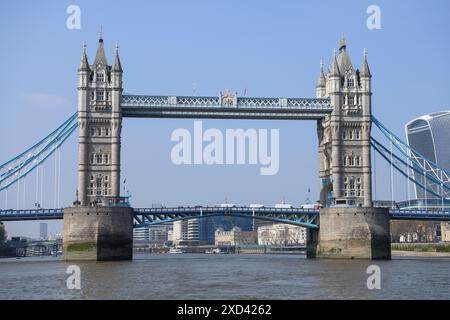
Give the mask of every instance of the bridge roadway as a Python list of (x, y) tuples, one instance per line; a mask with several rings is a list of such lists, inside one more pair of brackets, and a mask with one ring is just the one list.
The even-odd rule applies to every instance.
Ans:
[[(218, 206), (207, 206), (185, 207), (181, 207), (157, 208), (134, 208), (134, 227), (137, 228), (149, 225), (154, 225), (176, 221), (197, 218), (220, 216), (226, 216), (252, 218), (296, 225), (314, 229), (319, 228), (319, 209), (289, 208), (259, 207), (260, 208), (245, 206), (228, 207)], [(56, 209), (28, 209), (16, 210), (12, 209), (4, 210), (0, 210), (0, 221), (26, 221), (63, 219), (63, 208)], [(417, 220), (440, 221), (450, 221), (450, 211), (435, 211), (415, 209), (390, 209), (390, 215), (392, 220)]]

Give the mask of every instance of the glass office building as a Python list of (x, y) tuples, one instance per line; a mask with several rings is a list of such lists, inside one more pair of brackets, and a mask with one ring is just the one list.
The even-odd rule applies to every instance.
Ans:
[[(408, 144), (414, 149), (446, 171), (450, 173), (450, 111), (444, 111), (428, 114), (414, 119), (406, 124), (405, 128)], [(430, 193), (425, 194), (424, 189), (416, 185), (415, 186), (416, 199), (434, 199), (438, 197)], [(414, 178), (423, 185), (424, 183), (424, 178), (420, 171), (414, 173)], [(434, 190), (436, 193), (441, 194), (440, 188), (435, 185), (427, 184), (427, 188)]]
[(239, 227), (243, 231), (253, 231), (253, 220), (251, 219), (240, 217), (223, 217), (219, 216), (217, 217), (212, 217), (204, 218), (200, 219), (199, 230), (199, 239), (201, 243), (206, 244), (210, 244), (214, 245), (215, 241), (215, 233), (216, 229), (221, 228), (225, 230), (231, 230), (235, 226)]

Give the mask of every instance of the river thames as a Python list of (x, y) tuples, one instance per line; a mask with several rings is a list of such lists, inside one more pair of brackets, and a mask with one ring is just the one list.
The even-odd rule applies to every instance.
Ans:
[[(134, 261), (118, 262), (63, 262), (61, 258), (47, 257), (22, 258), (18, 259), (0, 259), (0, 299), (450, 299), (450, 257), (396, 257), (389, 261), (361, 261), (309, 260), (303, 255), (234, 254), (229, 255), (195, 254), (134, 254)], [(372, 264), (379, 265), (381, 272), (381, 289), (367, 290), (367, 267)], [(66, 271), (69, 266), (76, 264), (81, 268), (81, 290), (68, 289), (66, 283), (69, 276)]]

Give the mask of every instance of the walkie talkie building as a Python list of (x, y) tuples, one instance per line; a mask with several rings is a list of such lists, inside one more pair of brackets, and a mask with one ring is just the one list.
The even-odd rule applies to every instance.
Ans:
[[(441, 168), (450, 172), (450, 111), (443, 111), (422, 116), (412, 120), (405, 125), (407, 140), (409, 145), (431, 161), (435, 163)], [(429, 193), (425, 194), (424, 190), (416, 185), (415, 186), (416, 199), (423, 199), (425, 198), (432, 199), (437, 197)], [(424, 178), (421, 174), (416, 172), (414, 178), (422, 184), (424, 184)], [(427, 184), (427, 187), (439, 193), (436, 186)]]

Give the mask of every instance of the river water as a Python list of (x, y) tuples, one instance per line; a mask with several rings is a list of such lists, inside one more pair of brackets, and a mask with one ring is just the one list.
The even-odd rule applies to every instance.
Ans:
[[(232, 254), (228, 255), (194, 254), (134, 254), (134, 261), (120, 262), (63, 262), (61, 258), (47, 257), (40, 257), (0, 260), (0, 299), (450, 299), (450, 258), (399, 257), (389, 261), (360, 261), (310, 260), (301, 255)], [(366, 282), (369, 276), (366, 272), (367, 267), (372, 264), (379, 265), (381, 273), (381, 289), (368, 290)], [(67, 268), (74, 263), (80, 267), (80, 290), (67, 288)]]

